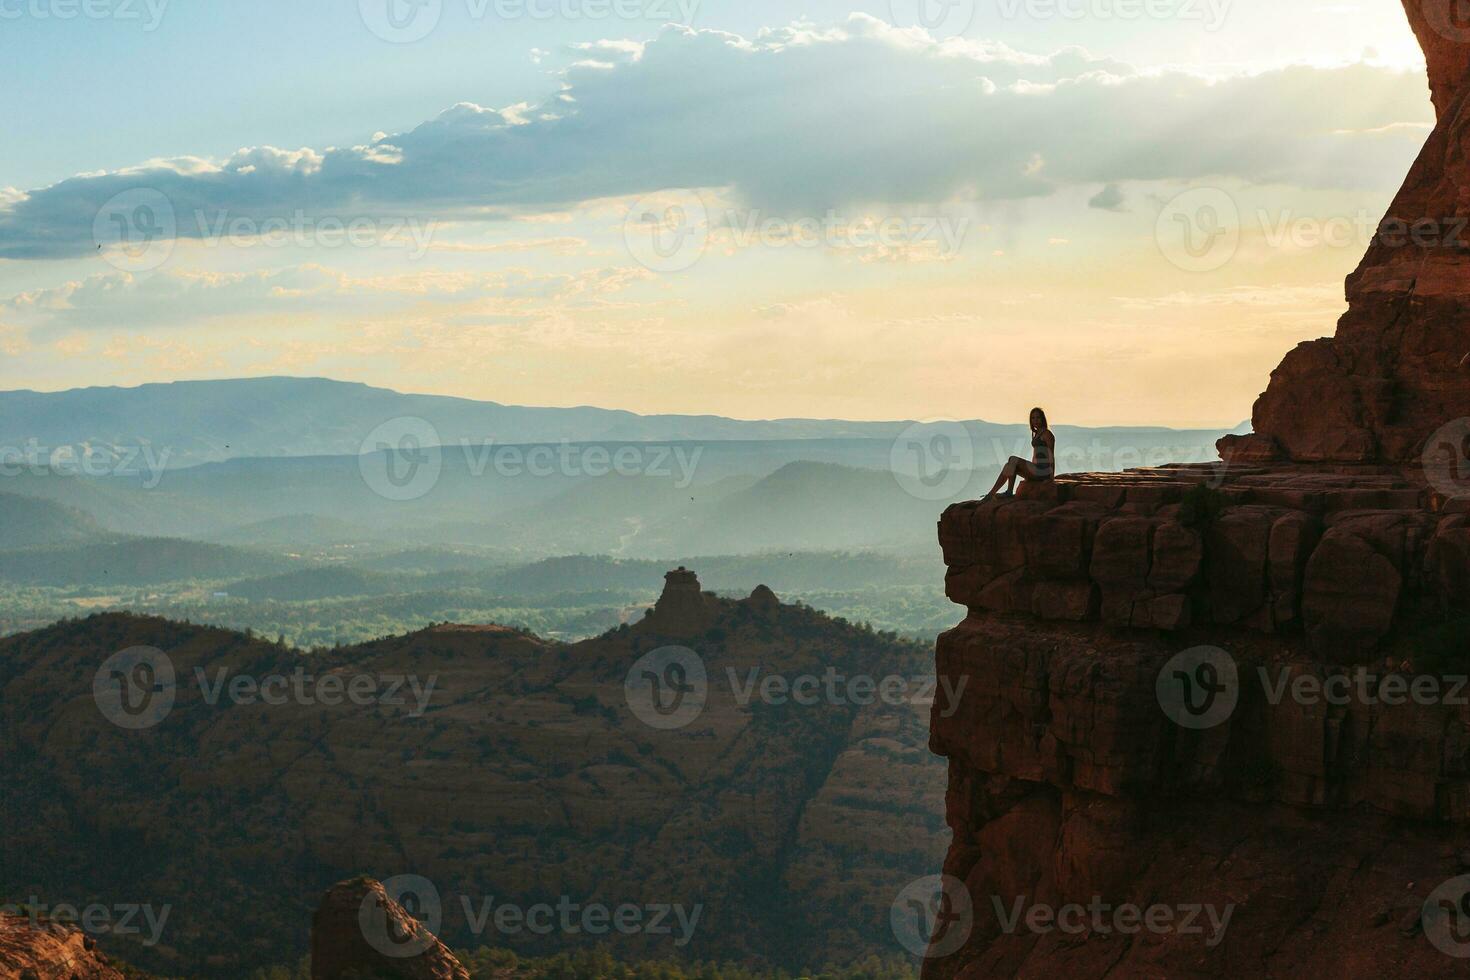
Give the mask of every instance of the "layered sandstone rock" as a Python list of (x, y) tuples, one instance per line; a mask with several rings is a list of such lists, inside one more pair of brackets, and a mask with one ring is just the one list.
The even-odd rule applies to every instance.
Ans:
[(107, 961), (97, 949), (95, 940), (72, 926), (42, 919), (34, 920), (24, 916), (0, 913), (0, 980), (123, 980), (124, 975)]
[(1026, 489), (1019, 499), (958, 504), (945, 512), (938, 531), (948, 569), (947, 595), (974, 612), (1023, 613), (1047, 621), (1101, 622), (1111, 626), (1181, 631), (1204, 626), (1238, 626), (1262, 633), (1304, 637), (1308, 650), (1349, 664), (1376, 655), (1396, 622), (1470, 607), (1470, 518), (1459, 504), (1430, 511), (1430, 492), (1396, 475), (1206, 465), (1065, 477)]
[(422, 921), (411, 915), (401, 904), (388, 895), (381, 882), (364, 877), (338, 883), (326, 892), (312, 920), (311, 961), (312, 980), (349, 980), (361, 977), (403, 978), (407, 980), (469, 980), (469, 973)]
[[(935, 702), (930, 747), (951, 761), (946, 817), (955, 837), (943, 870), (952, 878), (923, 975), (929, 980), (1003, 977), (1470, 976), (1470, 850), (1470, 694), (1465, 679), (1470, 617), (1470, 500), (1452, 494), (1417, 465), (1431, 436), (1470, 410), (1470, 114), (1470, 17), (1456, 0), (1404, 0), (1426, 54), (1439, 123), (1348, 289), (1349, 308), (1334, 338), (1302, 345), (1288, 355), (1255, 408), (1255, 434), (1221, 441), (1222, 464), (1062, 477), (1010, 499), (954, 505), (939, 522), (950, 596), (968, 615), (936, 644), (940, 690), (965, 693)], [(1123, 932), (1083, 912), (1081, 929), (1056, 928), (1058, 909), (1130, 906), (1176, 913), (1191, 908), (1229, 912), (1229, 923), (1193, 932), (1171, 925)], [(1039, 907), (1045, 912), (1034, 928), (1009, 913)]]
[(1470, 352), (1470, 103), (1470, 21), (1458, 0), (1403, 0), (1414, 30), (1425, 50), (1438, 123), (1388, 211), (1366, 256), (1347, 282), (1348, 309), (1334, 337), (1301, 344), (1285, 357), (1254, 409), (1252, 435), (1222, 439), (1221, 455), (1243, 461), (1270, 460), (1417, 463), (1430, 437), (1448, 421), (1470, 416), (1470, 373), (1465, 362)]
[[(1417, 670), (1419, 626), (1463, 615), (1470, 598), (1470, 529), (1465, 515), (1430, 511), (1427, 492), (1392, 474), (1181, 467), (1063, 478), (1009, 500), (955, 505), (940, 520), (949, 594), (969, 615), (936, 644), (940, 695), (931, 717), (931, 748), (951, 762), (947, 818), (955, 837), (944, 868), (969, 899), (962, 947), (926, 961), (927, 980), (1051, 975), (1173, 977), (1470, 975), (1470, 962), (1449, 956), (1422, 935), (1424, 903), (1439, 885), (1470, 870), (1462, 842), (1470, 817), (1470, 688)], [(1233, 919), (1218, 937), (1169, 929), (1122, 935), (1104, 925), (1070, 933), (1006, 924), (1015, 903), (1051, 911), (1066, 906), (1229, 907)], [(1166, 685), (1180, 677), (1225, 691), (1225, 707), (1194, 721), (1172, 713)], [(1218, 672), (1178, 671), (1178, 659), (1202, 649)], [(1435, 684), (1426, 698), (1409, 695), (1424, 680)]]

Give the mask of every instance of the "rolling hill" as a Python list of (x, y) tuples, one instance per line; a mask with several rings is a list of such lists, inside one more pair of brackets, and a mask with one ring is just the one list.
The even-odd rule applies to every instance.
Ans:
[[(444, 896), (446, 942), (507, 947), (524, 954), (608, 941), (622, 954), (734, 959), (789, 967), (899, 950), (886, 925), (894, 895), (937, 863), (944, 850), (942, 766), (927, 752), (927, 710), (919, 689), (897, 702), (825, 699), (811, 705), (741, 698), (732, 680), (749, 672), (912, 678), (930, 671), (927, 652), (778, 601), (765, 589), (740, 602), (699, 596), (697, 588), (666, 599), (643, 621), (570, 646), (501, 627), (443, 626), (353, 647), (305, 654), (229, 631), (115, 613), (0, 639), (0, 752), (7, 761), (0, 813), (19, 815), (0, 837), (0, 895), (64, 896), (74, 902), (167, 904), (173, 910), (163, 942), (152, 949), (107, 936), (102, 943), (138, 965), (166, 975), (239, 976), (260, 965), (294, 960), (306, 947), (310, 910), (325, 886), (354, 874), (423, 876)], [(674, 903), (701, 907), (701, 924), (686, 946), (674, 947), (666, 936), (475, 934), (458, 899), (501, 902)], [(694, 650), (709, 667), (704, 708), (677, 730), (645, 724), (624, 688), (639, 658), (672, 643)], [(175, 674), (168, 707), (151, 727), (127, 730), (110, 722), (93, 697), (94, 681), (113, 653), (142, 645), (162, 650)], [(209, 699), (209, 683), (220, 678), (290, 676), (300, 669), (308, 677), (367, 678), (377, 692), (392, 679), (408, 679), (403, 704)]]

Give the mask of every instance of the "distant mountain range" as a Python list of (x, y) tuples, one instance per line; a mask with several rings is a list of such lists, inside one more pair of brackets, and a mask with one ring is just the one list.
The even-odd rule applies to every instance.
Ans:
[[(559, 408), (524, 407), (443, 396), (406, 394), (360, 384), (317, 378), (266, 377), (262, 378), (148, 384), (133, 388), (97, 387), (54, 392), (0, 391), (0, 449), (82, 447), (91, 452), (125, 454), (145, 445), (175, 466), (242, 458), (357, 455), (377, 427), (396, 419), (411, 418), (428, 421), (443, 446), (486, 444), (672, 442), (819, 440), (892, 440), (913, 423), (906, 421), (863, 422), (809, 419), (739, 420), (709, 415), (648, 415), (591, 407)], [(999, 439), (1009, 445), (1025, 426), (968, 423), (980, 440)], [(1087, 430), (1117, 440), (1122, 434), (1170, 431), (1116, 428)]]
[[(0, 519), (6, 549), (76, 542), (102, 533), (179, 538), (285, 550), (389, 542), (405, 547), (464, 544), (502, 548), (520, 558), (577, 553), (666, 558), (673, 555), (928, 546), (934, 521), (947, 502), (983, 495), (1007, 455), (1030, 452), (1025, 426), (972, 422), (927, 423), (913, 439), (915, 423), (804, 420), (742, 421), (710, 416), (645, 416), (593, 408), (526, 408), (390, 391), (322, 379), (265, 378), (84, 389), (53, 393), (0, 392)], [(1056, 427), (1061, 470), (1117, 470), (1136, 465), (1211, 460), (1219, 430)], [(391, 482), (409, 459), (385, 423), (413, 419), (415, 457), (431, 478), (405, 495)], [(51, 500), (58, 508), (42, 512), (32, 498)]]

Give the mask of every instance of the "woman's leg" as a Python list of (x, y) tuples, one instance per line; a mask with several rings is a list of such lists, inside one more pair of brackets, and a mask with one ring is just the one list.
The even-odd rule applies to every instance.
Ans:
[(997, 494), (1002, 486), (1006, 486), (1008, 494), (1012, 493), (1020, 465), (1030, 465), (1018, 457), (1012, 456), (1004, 466), (994, 486), (984, 499), (989, 499)]

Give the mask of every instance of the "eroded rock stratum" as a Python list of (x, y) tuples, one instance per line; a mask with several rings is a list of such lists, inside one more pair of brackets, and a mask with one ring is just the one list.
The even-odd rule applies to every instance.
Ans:
[[(1469, 456), (1470, 368), (1470, 250), (1470, 159), (1470, 20), (1453, 0), (1404, 0), (1425, 52), (1438, 123), (1347, 290), (1350, 307), (1334, 337), (1305, 344), (1288, 354), (1254, 409), (1254, 434), (1222, 440), (1220, 464), (1062, 477), (1008, 500), (953, 505), (939, 522), (949, 595), (968, 615), (937, 642), (937, 672), (961, 697), (935, 704), (930, 747), (950, 760), (946, 818), (955, 836), (943, 869), (951, 884), (932, 914), (936, 940), (924, 967), (927, 980), (1027, 977), (1470, 976), (1470, 690), (1463, 681), (1470, 642), (1470, 497), (1470, 473), (1456, 470)], [(1128, 908), (1159, 916), (1153, 926), (1126, 918)], [(1441, 449), (1452, 466), (1434, 473)]]
[(1448, 421), (1470, 416), (1470, 230), (1470, 19), (1457, 0), (1402, 0), (1425, 53), (1438, 122), (1386, 215), (1365, 257), (1345, 285), (1349, 306), (1334, 337), (1303, 343), (1285, 357), (1254, 408), (1252, 435), (1222, 440), (1225, 458), (1363, 463), (1414, 463), (1422, 457), (1429, 439)]

